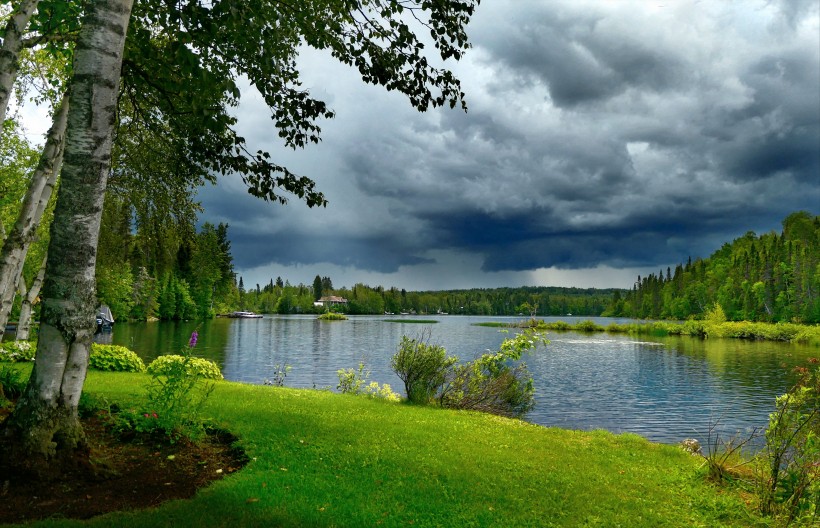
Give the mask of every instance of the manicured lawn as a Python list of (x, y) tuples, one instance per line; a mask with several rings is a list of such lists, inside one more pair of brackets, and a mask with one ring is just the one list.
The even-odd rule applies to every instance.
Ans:
[[(326, 392), (218, 382), (205, 414), (237, 436), (252, 461), (242, 470), (200, 492), (193, 500), (171, 502), (152, 510), (111, 514), (87, 521), (44, 521), (32, 526), (90, 526), (157, 527), (332, 526), (349, 527), (372, 526), (631, 526), (747, 526), (761, 521), (748, 515), (739, 492), (707, 484), (700, 461), (675, 447), (652, 444), (635, 435), (614, 435), (600, 431), (588, 433), (547, 428), (487, 415), (412, 406)], [(86, 391), (111, 401), (128, 402), (140, 394), (149, 377), (141, 374), (89, 372)]]

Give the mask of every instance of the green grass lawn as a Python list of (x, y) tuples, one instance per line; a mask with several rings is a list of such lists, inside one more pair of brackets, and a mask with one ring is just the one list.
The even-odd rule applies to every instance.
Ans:
[[(218, 382), (205, 414), (220, 426), (235, 433), (252, 461), (242, 470), (199, 492), (193, 500), (168, 502), (156, 509), (110, 514), (87, 521), (42, 521), (31, 526), (204, 527), (284, 526), (289, 527), (439, 526), (444, 527), (489, 526), (612, 526), (639, 527), (748, 526), (762, 521), (748, 513), (737, 490), (709, 485), (700, 461), (676, 447), (650, 443), (635, 435), (560, 430), (487, 415), (413, 406), (327, 392)], [(92, 395), (127, 404), (141, 394), (149, 378), (143, 374), (89, 372), (86, 389)]]

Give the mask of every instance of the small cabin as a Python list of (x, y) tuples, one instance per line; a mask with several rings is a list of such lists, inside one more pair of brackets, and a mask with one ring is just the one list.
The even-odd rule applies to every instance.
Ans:
[(324, 296), (314, 302), (314, 306), (320, 307), (328, 307), (338, 305), (345, 305), (349, 302), (345, 298), (337, 296)]

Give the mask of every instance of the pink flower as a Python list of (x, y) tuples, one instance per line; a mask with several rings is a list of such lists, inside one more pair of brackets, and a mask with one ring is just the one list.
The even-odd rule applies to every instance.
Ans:
[(189, 348), (193, 348), (196, 346), (198, 338), (198, 333), (195, 329), (191, 335), (191, 336), (188, 344)]

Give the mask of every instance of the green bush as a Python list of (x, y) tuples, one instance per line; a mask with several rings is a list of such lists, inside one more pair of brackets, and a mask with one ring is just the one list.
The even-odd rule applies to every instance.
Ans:
[(548, 329), (558, 331), (568, 331), (572, 330), (572, 325), (564, 321), (559, 321), (548, 323), (544, 326)]
[(448, 408), (478, 411), (503, 416), (521, 418), (534, 407), (534, 394), (533, 379), (524, 363), (513, 367), (505, 366), (493, 373), (482, 357), (465, 365), (455, 367), (453, 380), (443, 393), (441, 399), (441, 406)]
[(602, 332), (605, 330), (604, 327), (590, 320), (585, 320), (577, 323), (574, 327), (575, 331), (591, 333), (596, 332)]
[(430, 402), (436, 395), (444, 384), (451, 368), (459, 359), (454, 356), (447, 356), (446, 350), (442, 346), (429, 344), (424, 338), (412, 339), (406, 336), (402, 336), (398, 349), (391, 359), (391, 368), (404, 383), (407, 397), (410, 402), (425, 404)]
[(632, 328), (633, 325), (620, 324), (616, 323), (610, 323), (605, 329), (607, 333), (625, 334), (634, 332), (634, 328)]
[(372, 398), (378, 398), (396, 402), (401, 400), (400, 396), (394, 392), (389, 384), (380, 385), (375, 381), (367, 382), (371, 371), (365, 369), (364, 363), (360, 363), (357, 370), (351, 369), (339, 369), (337, 373), (339, 380), (337, 387), (343, 394), (366, 395)]
[(33, 361), (36, 351), (36, 342), (28, 341), (10, 341), (6, 342), (0, 343), (0, 361), (7, 362), (12, 362)]
[(110, 410), (111, 407), (105, 399), (86, 392), (82, 392), (78, 402), (78, 413), (80, 417), (85, 418), (91, 417), (99, 411), (104, 410)]
[(343, 394), (352, 394), (356, 395), (361, 393), (364, 385), (370, 374), (369, 370), (365, 371), (365, 367), (364, 363), (360, 363), (357, 370), (351, 368), (347, 369), (339, 369), (337, 373), (339, 381), (337, 388)]
[(147, 366), (147, 373), (157, 376), (166, 376), (174, 372), (178, 365), (185, 365), (186, 374), (197, 376), (204, 379), (220, 380), (224, 379), (220, 369), (215, 363), (207, 359), (189, 356), (189, 357), (178, 355), (164, 355), (158, 357)]
[(26, 385), (27, 380), (23, 378), (22, 374), (17, 370), (8, 366), (4, 365), (0, 367), (0, 402), (5, 398), (16, 398), (22, 395)]
[(820, 346), (820, 326), (812, 326), (814, 327), (800, 325), (800, 330), (794, 335), (793, 341), (802, 343), (811, 344), (816, 346)]
[(135, 420), (125, 419), (122, 422), (125, 428), (131, 428), (138, 431), (164, 431), (172, 440), (179, 436), (183, 436), (194, 439), (201, 437), (205, 430), (201, 415), (205, 403), (215, 388), (214, 380), (224, 379), (219, 367), (211, 361), (202, 358), (192, 357), (191, 352), (197, 343), (198, 333), (196, 329), (192, 334), (187, 347), (182, 349), (182, 355), (167, 355), (158, 357), (146, 368), (151, 375), (151, 381), (148, 386), (148, 412), (135, 412), (130, 415)]
[(340, 313), (332, 312), (326, 312), (317, 317), (319, 320), (330, 321), (337, 321), (346, 320), (349, 318), (345, 315)]
[(704, 323), (701, 321), (690, 319), (683, 323), (682, 328), (683, 328), (682, 332), (684, 335), (688, 335), (696, 337), (700, 337), (704, 338), (708, 336)]
[(497, 352), (484, 354), (475, 360), (466, 364), (457, 366), (453, 370), (451, 379), (441, 392), (440, 400), (442, 407), (479, 411), (502, 416), (521, 418), (534, 407), (534, 392), (533, 379), (525, 363), (510, 364), (521, 359), (523, 354), (537, 347), (538, 343), (548, 343), (541, 333), (533, 329), (529, 329), (513, 338), (505, 339)]
[(89, 359), (89, 368), (102, 371), (133, 372), (145, 372), (146, 368), (143, 362), (136, 353), (125, 347), (116, 345), (108, 345), (93, 343), (91, 347), (91, 351)]
[[(776, 411), (770, 415), (769, 424), (765, 434), (766, 445), (761, 456), (763, 461), (758, 480), (758, 493), (763, 514), (782, 516), (791, 521), (807, 521), (810, 525), (820, 519), (820, 367), (800, 367), (796, 370), (800, 376), (799, 381), (785, 394), (776, 399)], [(818, 360), (814, 359), (809, 361), (816, 364)]]

